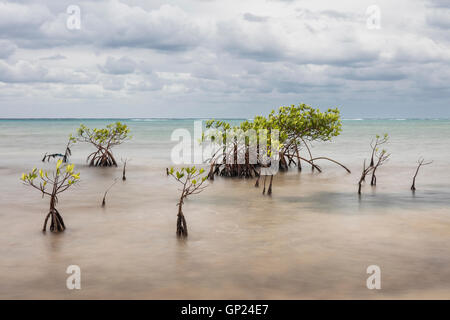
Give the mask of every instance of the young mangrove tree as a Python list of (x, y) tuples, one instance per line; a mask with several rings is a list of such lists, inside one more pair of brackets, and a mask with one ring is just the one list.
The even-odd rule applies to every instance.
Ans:
[(79, 181), (80, 174), (74, 172), (74, 165), (72, 164), (65, 165), (60, 158), (57, 162), (55, 171), (50, 173), (41, 169), (34, 168), (32, 171), (27, 174), (22, 174), (21, 179), (25, 184), (34, 188), (41, 192), (43, 197), (46, 196), (50, 197), (50, 206), (49, 211), (44, 221), (43, 230), (45, 233), (48, 220), (50, 217), (50, 232), (60, 232), (65, 230), (65, 225), (62, 217), (56, 208), (56, 205), (58, 201), (58, 195), (67, 190)]
[(108, 124), (106, 128), (100, 129), (95, 128), (91, 129), (82, 124), (78, 129), (75, 137), (70, 137), (72, 141), (91, 143), (97, 149), (86, 158), (90, 166), (117, 166), (117, 163), (113, 155), (111, 150), (114, 146), (122, 144), (126, 140), (131, 138), (128, 126), (119, 122)]
[(173, 177), (177, 182), (181, 184), (182, 188), (180, 189), (181, 193), (179, 200), (177, 204), (178, 208), (176, 233), (178, 237), (183, 238), (188, 237), (188, 230), (184, 214), (182, 209), (185, 199), (189, 196), (193, 194), (197, 194), (203, 191), (208, 185), (204, 185), (204, 184), (208, 176), (202, 176), (204, 169), (198, 169), (194, 167), (182, 167), (179, 171), (175, 171), (173, 167), (168, 171), (169, 175)]

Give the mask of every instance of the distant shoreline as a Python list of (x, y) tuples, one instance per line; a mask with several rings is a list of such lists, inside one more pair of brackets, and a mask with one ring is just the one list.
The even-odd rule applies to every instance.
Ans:
[[(0, 121), (28, 121), (51, 120), (65, 121), (74, 120), (114, 120), (141, 121), (146, 121), (150, 120), (157, 121), (190, 120), (207, 120), (211, 119), (230, 120), (249, 120), (246, 118), (225, 118), (217, 117), (203, 118), (205, 117), (197, 118), (140, 118), (136, 117), (130, 118), (78, 118), (67, 117), (69, 118), (0, 118)], [(414, 120), (427, 121), (439, 121), (450, 120), (450, 118), (347, 118), (343, 118), (342, 121), (410, 121)]]

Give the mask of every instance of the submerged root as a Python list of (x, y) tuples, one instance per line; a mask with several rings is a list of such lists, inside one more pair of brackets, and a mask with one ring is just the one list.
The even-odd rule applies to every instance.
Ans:
[(44, 231), (45, 233), (48, 220), (51, 219), (50, 227), (50, 231), (53, 232), (61, 232), (65, 230), (65, 227), (64, 222), (61, 216), (58, 211), (54, 208), (50, 210), (50, 211), (46, 217), (43, 227), (43, 233)]
[(255, 165), (251, 164), (220, 164), (212, 163), (208, 175), (208, 179), (214, 180), (214, 175), (225, 177), (253, 178), (260, 175)]
[(89, 166), (104, 166), (102, 167), (111, 166), (116, 166), (117, 168), (117, 163), (112, 154), (109, 150), (101, 149), (89, 155), (87, 159), (87, 162), (89, 162)]
[(180, 238), (184, 238), (188, 236), (188, 233), (186, 221), (184, 216), (181, 210), (180, 209), (177, 218), (177, 226), (176, 235)]

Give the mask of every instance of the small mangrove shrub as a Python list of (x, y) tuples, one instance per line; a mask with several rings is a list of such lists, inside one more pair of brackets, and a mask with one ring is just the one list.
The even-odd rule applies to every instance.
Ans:
[(130, 134), (130, 130), (128, 126), (117, 121), (116, 123), (108, 124), (106, 128), (98, 129), (97, 128), (91, 129), (82, 124), (80, 126), (75, 137), (70, 136), (70, 140), (73, 142), (84, 142), (92, 144), (97, 150), (87, 157), (87, 161), (90, 166), (117, 166), (117, 163), (113, 155), (111, 150), (114, 146), (122, 144), (126, 140), (131, 138)]
[(179, 171), (175, 171), (173, 167), (167, 170), (168, 175), (172, 176), (182, 186), (179, 201), (177, 204), (178, 208), (176, 233), (178, 237), (183, 238), (188, 237), (188, 230), (185, 218), (182, 209), (185, 199), (189, 196), (193, 194), (197, 194), (203, 191), (208, 185), (203, 185), (207, 179), (207, 176), (202, 176), (204, 172), (204, 168), (198, 169), (194, 166), (192, 167), (182, 167)]
[(80, 178), (80, 174), (74, 172), (74, 164), (63, 164), (63, 160), (59, 159), (56, 164), (56, 169), (52, 172), (45, 171), (41, 169), (34, 168), (28, 173), (23, 173), (21, 179), (25, 185), (30, 186), (40, 191), (43, 197), (47, 195), (50, 199), (50, 206), (49, 211), (44, 221), (43, 230), (45, 233), (48, 220), (50, 219), (50, 232), (61, 232), (65, 230), (65, 225), (62, 217), (56, 208), (56, 204), (58, 203), (58, 195), (67, 190), (78, 182)]

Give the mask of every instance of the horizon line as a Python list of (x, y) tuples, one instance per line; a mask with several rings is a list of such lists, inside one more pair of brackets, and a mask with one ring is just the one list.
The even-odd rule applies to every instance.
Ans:
[[(0, 117), (0, 121), (5, 120), (204, 120), (208, 119), (235, 120), (252, 120), (252, 118), (241, 117), (237, 118), (231, 117), (185, 117), (181, 118), (171, 117), (110, 117), (4, 117), (6, 118)], [(400, 117), (368, 117), (366, 118), (342, 118), (341, 120), (345, 121), (372, 120), (395, 120), (399, 121), (406, 120), (450, 120), (449, 117), (429, 117), (425, 118), (409, 117), (402, 118)]]

